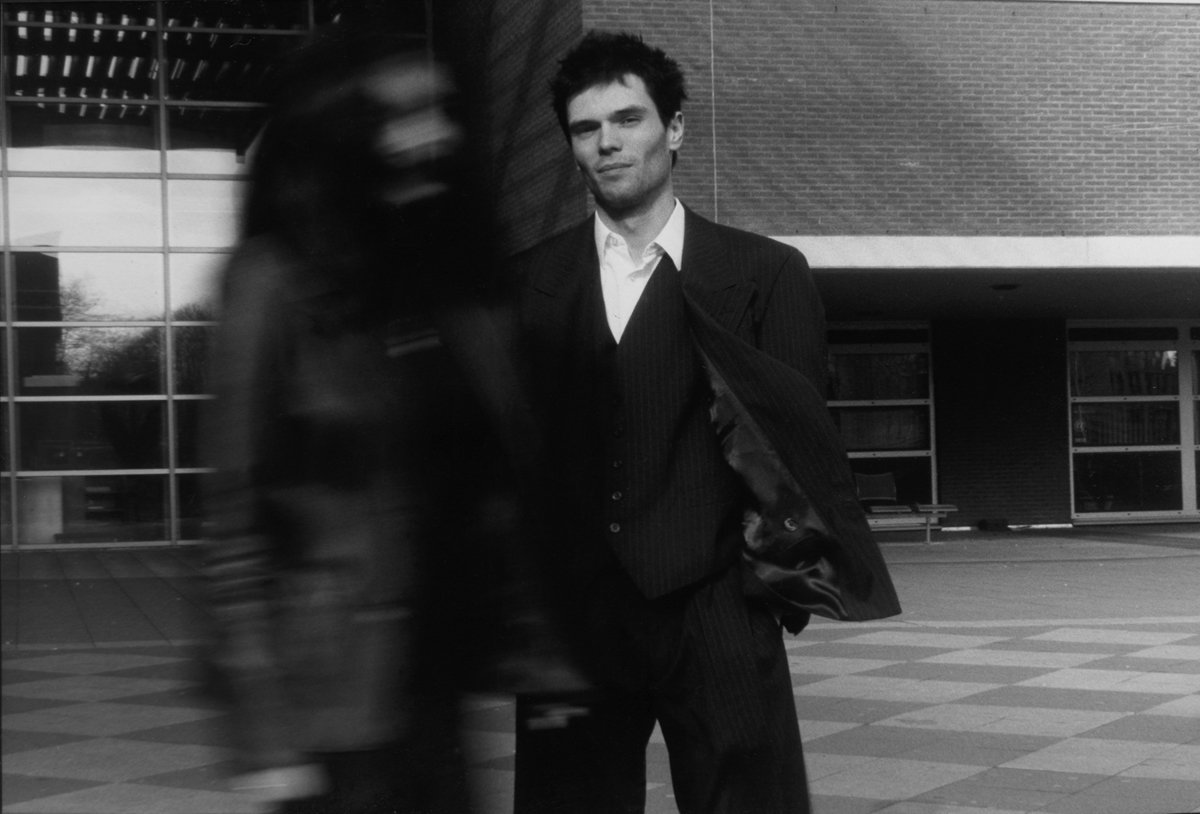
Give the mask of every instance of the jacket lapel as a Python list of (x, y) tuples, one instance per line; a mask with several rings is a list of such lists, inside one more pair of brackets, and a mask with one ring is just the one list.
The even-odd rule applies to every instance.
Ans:
[(546, 359), (554, 359), (550, 367), (571, 364), (572, 354), (579, 353), (579, 332), (594, 321), (596, 304), (588, 287), (599, 285), (599, 264), (596, 254), (590, 218), (580, 224), (554, 246), (553, 252), (541, 260), (526, 284), (525, 308), (526, 330), (539, 338), (537, 343)]
[(568, 296), (577, 291), (579, 286), (590, 280), (593, 273), (598, 274), (599, 264), (594, 245), (592, 219), (588, 218), (573, 229), (568, 238), (562, 242), (559, 253), (543, 264), (529, 284), (532, 288), (552, 297)]
[(697, 215), (689, 208), (685, 208), (686, 213), (682, 276), (684, 287), (688, 294), (710, 317), (727, 330), (747, 340), (752, 338), (750, 321), (746, 319), (748, 308), (758, 287), (731, 259), (719, 234), (710, 222)]

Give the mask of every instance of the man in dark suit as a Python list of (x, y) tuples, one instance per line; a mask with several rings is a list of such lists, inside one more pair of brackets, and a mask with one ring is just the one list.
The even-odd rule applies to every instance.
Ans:
[(898, 613), (894, 591), (854, 497), (849, 470), (821, 398), (826, 372), (823, 312), (803, 255), (779, 242), (707, 221), (675, 199), (671, 171), (684, 137), (682, 74), (674, 60), (632, 35), (591, 32), (564, 58), (552, 87), (556, 112), (596, 206), (595, 216), (517, 257), (517, 314), (537, 407), (549, 441), (549, 462), (564, 508), (555, 559), (576, 645), (598, 688), (585, 715), (548, 730), (534, 697), (518, 701), (516, 812), (641, 812), (645, 807), (646, 747), (657, 721), (667, 746), (677, 805), (681, 812), (808, 812), (806, 776), (781, 625), (798, 632), (812, 612), (852, 620)]

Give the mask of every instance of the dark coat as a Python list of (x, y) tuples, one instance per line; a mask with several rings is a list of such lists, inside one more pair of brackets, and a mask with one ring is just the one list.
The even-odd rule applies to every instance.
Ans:
[[(753, 573), (747, 587), (775, 604), (791, 626), (800, 627), (807, 612), (853, 620), (886, 617), (900, 612), (896, 594), (858, 502), (846, 456), (822, 396), (827, 373), (824, 320), (819, 298), (803, 255), (780, 242), (710, 222), (687, 209), (681, 277), (694, 341), (715, 395), (713, 419), (727, 458), (757, 499), (758, 519), (748, 527), (745, 555)], [(587, 319), (585, 290), (600, 274), (590, 219), (518, 257), (517, 267), (521, 282), (518, 310), (536, 375), (551, 381), (577, 362), (578, 328)], [(696, 565), (714, 570), (728, 566), (725, 558), (704, 550), (695, 538), (677, 535), (661, 541), (661, 549), (636, 565), (643, 568), (686, 571)], [(554, 394), (549, 422), (568, 420), (573, 407), (571, 394)]]
[[(206, 587), (213, 634), (206, 654), (224, 700), (230, 704), (236, 756), (246, 769), (291, 764), (307, 753), (365, 750), (395, 743), (409, 736), (417, 706), (482, 681), (474, 662), (500, 624), (491, 586), (511, 587), (515, 565), (500, 553), (500, 543), (519, 522), (505, 451), (488, 427), (515, 420), (499, 415), (514, 396), (498, 343), (479, 331), (485, 318), (481, 308), (402, 320), (363, 319), (349, 304), (355, 302), (275, 239), (257, 237), (240, 246), (226, 269), (226, 297), (213, 360), (214, 394), (205, 414), (204, 448), (213, 472), (206, 480)], [(437, 725), (453, 732), (454, 719)]]

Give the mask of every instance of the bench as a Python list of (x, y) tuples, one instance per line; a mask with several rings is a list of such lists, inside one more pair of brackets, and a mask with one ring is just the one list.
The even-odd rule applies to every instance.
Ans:
[(925, 528), (925, 543), (931, 543), (931, 531), (933, 523), (941, 520), (957, 510), (957, 506), (950, 504), (921, 504), (880, 504), (867, 506), (868, 519), (879, 518), (882, 522), (871, 524), (878, 527), (893, 528)]

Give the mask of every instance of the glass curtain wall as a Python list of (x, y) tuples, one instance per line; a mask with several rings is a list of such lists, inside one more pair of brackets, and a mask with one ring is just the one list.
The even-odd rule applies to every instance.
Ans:
[[(180, 543), (199, 537), (198, 413), (206, 397), (205, 360), (217, 313), (215, 277), (234, 240), (247, 157), (262, 121), (261, 93), (281, 55), (295, 47), (312, 27), (336, 19), (339, 3), (314, 0), (99, 2), (6, 2), (2, 14), (4, 118), (0, 129), (3, 242), (0, 317), (0, 545), (11, 547)], [(428, 37), (420, 3), (413, 18), (417, 35)]]
[(1200, 325), (1074, 325), (1069, 330), (1069, 361), (1073, 489), (1073, 516), (1079, 520), (1152, 519), (1200, 516), (1197, 486), (1197, 471), (1200, 455), (1200, 417), (1197, 413), (1200, 390)]
[(928, 326), (922, 325), (878, 327), (833, 327), (828, 335), (831, 364), (828, 399), (831, 411), (849, 455), (861, 497), (866, 504), (911, 504), (936, 502), (932, 388)]

